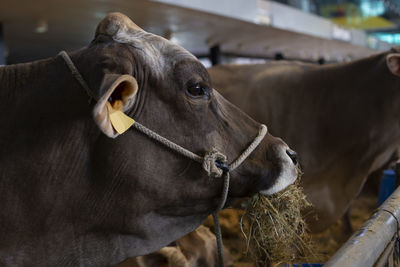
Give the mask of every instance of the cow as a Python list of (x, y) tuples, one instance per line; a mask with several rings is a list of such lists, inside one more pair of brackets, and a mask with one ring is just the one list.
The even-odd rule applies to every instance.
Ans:
[[(150, 254), (129, 259), (115, 266), (116, 267), (153, 267), (157, 266), (162, 267), (191, 267), (204, 266), (213, 267), (218, 266), (218, 260), (215, 251), (217, 250), (216, 245), (216, 237), (206, 226), (201, 226), (194, 231), (186, 235), (178, 240), (156, 252)], [(233, 260), (228, 250), (224, 247), (224, 267), (233, 266)]]
[(308, 218), (312, 232), (321, 232), (342, 217), (360, 191), (368, 175), (386, 164), (400, 143), (400, 77), (400, 55), (398, 47), (394, 49), (351, 62), (330, 64), (322, 66), (292, 61), (267, 62), (263, 64), (243, 65), (220, 65), (208, 69), (214, 87), (226, 98), (257, 120), (269, 125), (271, 133), (280, 136), (295, 150), (299, 153), (300, 162), (304, 172), (302, 182), (305, 192), (313, 205), (317, 216), (313, 212)]
[[(157, 142), (134, 127), (118, 130), (112, 115), (128, 116), (174, 143), (197, 155), (203, 155), (215, 149), (221, 153), (211, 167), (226, 173), (228, 164), (241, 154), (259, 133), (260, 125), (227, 101), (213, 88), (207, 71), (197, 59), (186, 50), (159, 36), (146, 32), (121, 13), (109, 13), (98, 25), (92, 42), (82, 49), (35, 62), (0, 67), (0, 112), (0, 266), (108, 266), (119, 263), (129, 257), (144, 255), (155, 251), (197, 228), (219, 206), (224, 177), (209, 177), (200, 164)], [(281, 140), (267, 133), (259, 144), (243, 163), (230, 173), (230, 184), (226, 206), (237, 198), (257, 193), (270, 194), (283, 189), (296, 180), (297, 172), (295, 153)]]

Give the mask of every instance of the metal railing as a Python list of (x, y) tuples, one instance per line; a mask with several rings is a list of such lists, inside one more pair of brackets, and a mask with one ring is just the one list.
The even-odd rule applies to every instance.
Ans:
[(353, 234), (350, 238), (334, 255), (324, 266), (327, 267), (357, 267), (380, 266), (385, 266), (390, 257), (393, 253), (397, 253), (398, 235), (400, 216), (400, 186), (377, 210), (363, 225), (360, 229)]

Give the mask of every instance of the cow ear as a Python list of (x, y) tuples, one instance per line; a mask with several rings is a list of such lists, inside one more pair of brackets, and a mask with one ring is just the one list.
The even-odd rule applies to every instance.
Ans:
[(390, 71), (395, 75), (400, 76), (400, 54), (396, 53), (391, 53), (386, 56), (386, 59), (387, 65)]
[(102, 95), (95, 106), (93, 112), (93, 116), (96, 123), (103, 133), (112, 138), (116, 138), (119, 134), (114, 127), (110, 119), (110, 107), (113, 110), (124, 112), (133, 106), (138, 88), (136, 79), (130, 75), (110, 74), (106, 74), (103, 79), (99, 91)]

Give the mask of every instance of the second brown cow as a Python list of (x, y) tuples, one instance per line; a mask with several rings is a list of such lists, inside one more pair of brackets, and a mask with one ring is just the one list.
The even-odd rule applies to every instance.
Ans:
[(353, 62), (321, 66), (296, 62), (288, 62), (284, 61), (253, 65), (230, 65), (213, 67), (209, 70), (214, 86), (228, 99), (256, 119), (269, 125), (270, 132), (281, 137), (298, 152), (305, 174), (302, 179), (304, 188), (317, 212), (318, 219), (310, 218), (312, 231), (321, 231), (341, 218), (361, 189), (369, 175), (387, 162), (400, 143), (400, 58), (397, 48), (392, 50)]

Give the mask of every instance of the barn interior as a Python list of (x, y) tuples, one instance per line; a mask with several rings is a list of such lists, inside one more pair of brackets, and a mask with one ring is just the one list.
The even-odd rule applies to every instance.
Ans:
[[(206, 0), (61, 0), (54, 1), (46, 0), (2, 0), (0, 12), (0, 66), (24, 63), (56, 56), (61, 50), (72, 51), (88, 46), (93, 39), (97, 24), (110, 12), (120, 12), (127, 15), (142, 29), (160, 36), (186, 49), (200, 60), (207, 68), (223, 64), (256, 64), (279, 61), (295, 61), (323, 65), (347, 63), (387, 51), (400, 44), (400, 1), (396, 0)], [(378, 197), (381, 204), (395, 189), (398, 184), (396, 165), (391, 161), (384, 167), (394, 171), (383, 174), (383, 169), (377, 170), (373, 177), (364, 183), (350, 210), (346, 212), (347, 218), (339, 220), (325, 231), (312, 235), (318, 247), (319, 260), (313, 259), (313, 266), (321, 266), (329, 260), (352, 235), (358, 231), (378, 207)], [(229, 209), (221, 213), (221, 222), (225, 245), (232, 261), (230, 266), (244, 267), (257, 266), (247, 252), (248, 248), (239, 223), (242, 212)], [(383, 245), (392, 252), (380, 257), (375, 266), (395, 266), (393, 262), (399, 259), (394, 256), (393, 243)], [(159, 266), (157, 265), (143, 265), (144, 260), (138, 261), (129, 259), (115, 266), (125, 267), (132, 266)], [(395, 222), (400, 213), (396, 211), (388, 220)], [(214, 230), (214, 224), (210, 218), (204, 224)], [(331, 263), (325, 266), (341, 266)], [(364, 266), (351, 264), (346, 266)]]

